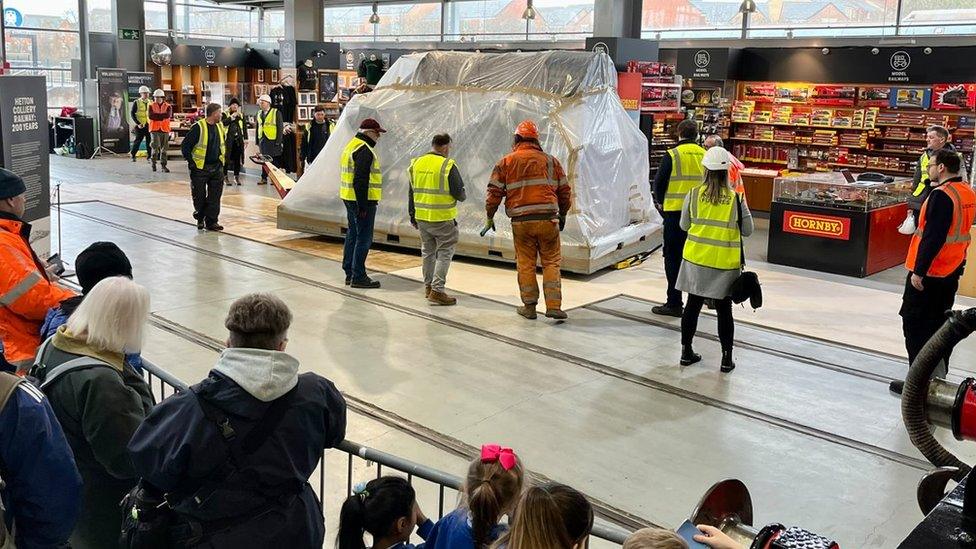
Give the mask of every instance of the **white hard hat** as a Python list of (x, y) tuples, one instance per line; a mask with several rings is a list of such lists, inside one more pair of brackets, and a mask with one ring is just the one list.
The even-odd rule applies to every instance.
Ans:
[(144, 85), (142, 86), (140, 86), (139, 90), (138, 90), (140, 94), (144, 93), (149, 94), (151, 91), (149, 87)]
[(258, 100), (259, 104), (261, 101), (265, 101), (269, 103), (269, 104), (272, 102), (270, 97), (268, 94), (264, 94), (260, 96), (259, 96)]
[(730, 165), (730, 154), (724, 147), (714, 146), (706, 151), (702, 160), (702, 165), (706, 168), (713, 171), (728, 170)]
[(161, 89), (157, 89), (153, 92), (153, 96), (156, 97), (165, 97), (165, 94), (163, 90)]

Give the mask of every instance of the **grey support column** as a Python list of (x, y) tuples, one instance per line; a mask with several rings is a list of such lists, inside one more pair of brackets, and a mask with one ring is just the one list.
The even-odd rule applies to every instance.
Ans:
[[(143, 0), (112, 0), (113, 28), (118, 44), (119, 67), (134, 71), (146, 71), (145, 34), (145, 14)], [(138, 37), (135, 38), (127, 34), (123, 38), (123, 30), (138, 30)]]
[(594, 36), (630, 38), (641, 38), (642, 0), (595, 0), (594, 9)]
[(324, 6), (322, 0), (284, 0), (285, 40), (299, 40), (322, 41), (324, 36)]

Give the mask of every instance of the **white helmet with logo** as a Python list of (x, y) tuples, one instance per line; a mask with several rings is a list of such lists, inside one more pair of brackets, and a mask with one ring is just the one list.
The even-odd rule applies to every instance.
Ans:
[(722, 147), (714, 146), (706, 151), (702, 161), (702, 165), (709, 170), (715, 171), (728, 170), (730, 163), (730, 156), (728, 151)]
[(142, 93), (148, 94), (151, 92), (150, 88), (148, 86), (142, 85), (144, 86), (140, 86), (139, 90), (138, 90), (140, 94), (144, 94)]
[(153, 97), (165, 97), (165, 92), (161, 89), (156, 89), (153, 93)]

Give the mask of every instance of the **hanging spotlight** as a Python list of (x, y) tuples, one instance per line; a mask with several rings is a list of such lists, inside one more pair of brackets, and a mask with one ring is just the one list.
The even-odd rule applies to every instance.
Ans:
[(788, 29), (786, 35), (786, 36), (788, 39), (792, 39), (794, 36), (793, 29)]
[(375, 1), (372, 5), (372, 13), (369, 19), (369, 23), (375, 25), (380, 23), (380, 18), (377, 12), (378, 8), (378, 5)]
[(527, 6), (523, 12), (521, 18), (525, 20), (534, 20), (536, 16), (535, 10), (534, 9), (532, 0), (527, 0)]
[(739, 8), (739, 12), (744, 14), (747, 13), (755, 13), (757, 10), (757, 6), (755, 0), (743, 0)]

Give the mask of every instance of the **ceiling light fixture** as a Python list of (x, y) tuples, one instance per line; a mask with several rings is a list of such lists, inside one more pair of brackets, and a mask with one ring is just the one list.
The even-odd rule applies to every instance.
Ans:
[(536, 16), (535, 10), (534, 9), (532, 0), (527, 0), (527, 6), (523, 12), (521, 18), (525, 20), (534, 20)]
[(743, 0), (739, 8), (739, 12), (744, 14), (747, 13), (755, 13), (757, 10), (757, 6), (755, 0)]
[(369, 23), (375, 25), (380, 23), (380, 18), (377, 12), (378, 8), (378, 5), (375, 1), (372, 5), (372, 13), (369, 19)]

